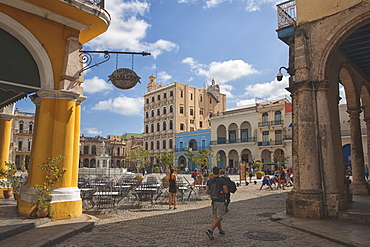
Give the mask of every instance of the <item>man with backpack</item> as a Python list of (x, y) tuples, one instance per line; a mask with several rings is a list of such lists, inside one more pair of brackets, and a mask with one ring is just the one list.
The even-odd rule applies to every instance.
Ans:
[(225, 212), (229, 212), (228, 206), (229, 206), (231, 200), (230, 197), (230, 193), (235, 193), (237, 189), (236, 186), (235, 182), (234, 182), (225, 174), (220, 174), (222, 175), (221, 178), (226, 181), (225, 182), (227, 186), (228, 190), (228, 193), (225, 193)]
[(225, 180), (219, 177), (219, 167), (213, 167), (213, 171), (214, 177), (208, 180), (205, 190), (206, 194), (210, 194), (212, 202), (212, 211), (215, 218), (210, 228), (205, 232), (212, 241), (214, 239), (213, 232), (216, 227), (217, 227), (221, 236), (225, 235), (225, 231), (223, 231), (221, 225), (221, 221), (223, 218), (225, 211), (225, 196), (228, 192), (228, 189)]

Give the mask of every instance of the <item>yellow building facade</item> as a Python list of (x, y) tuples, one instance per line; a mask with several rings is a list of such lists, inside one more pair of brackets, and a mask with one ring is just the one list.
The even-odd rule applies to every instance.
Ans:
[[(96, 37), (107, 30), (110, 22), (110, 15), (104, 10), (103, 2), (92, 1), (56, 0), (45, 1), (39, 0), (16, 0), (12, 1), (0, 1), (0, 33), (2, 40), (7, 41), (5, 49), (15, 51), (10, 54), (5, 53), (0, 59), (0, 88), (1, 92), (0, 107), (5, 108), (11, 103), (33, 92), (30, 97), (36, 106), (32, 148), (27, 186), (21, 190), (21, 198), (18, 202), (18, 210), (20, 214), (29, 216), (34, 213), (36, 195), (35, 186), (43, 183), (44, 175), (38, 165), (46, 161), (46, 158), (54, 158), (60, 155), (64, 157), (58, 165), (67, 170), (63, 177), (56, 183), (52, 191), (51, 209), (53, 220), (64, 219), (79, 217), (82, 213), (82, 204), (78, 187), (77, 189), (78, 175), (81, 102), (85, 99), (81, 85), (83, 78), (79, 72), (83, 66), (80, 60), (80, 51), (81, 45)], [(9, 156), (9, 141), (11, 126), (11, 121), (7, 115), (1, 114), (0, 119), (1, 142), (0, 165), (2, 169)]]

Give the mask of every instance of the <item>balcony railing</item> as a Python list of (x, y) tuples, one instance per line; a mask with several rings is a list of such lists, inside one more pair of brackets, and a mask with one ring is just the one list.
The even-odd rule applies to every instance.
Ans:
[(211, 141), (210, 144), (213, 145), (224, 144), (241, 143), (256, 142), (256, 138), (255, 137), (251, 137), (249, 138), (233, 139), (220, 139), (215, 141)]
[(283, 140), (269, 140), (271, 141), (266, 141), (258, 142), (258, 146), (268, 146), (279, 145), (283, 145)]
[(201, 147), (185, 148), (175, 148), (175, 152), (186, 152), (188, 150), (192, 152), (197, 151), (204, 149), (211, 149), (210, 146), (204, 146), (206, 147)]
[(296, 25), (297, 16), (296, 15), (296, 0), (290, 0), (292, 1), (287, 1), (283, 3), (277, 5), (278, 26), (278, 29), (284, 28), (289, 26), (293, 26)]
[(281, 126), (285, 123), (284, 122), (283, 120), (276, 120), (272, 121), (266, 121), (260, 122), (258, 123), (258, 127), (262, 128), (264, 127), (277, 126)]

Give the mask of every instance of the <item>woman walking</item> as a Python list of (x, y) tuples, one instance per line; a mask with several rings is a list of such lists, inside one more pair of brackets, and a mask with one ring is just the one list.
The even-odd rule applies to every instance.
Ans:
[(177, 198), (176, 200), (177, 192), (177, 176), (174, 172), (174, 169), (171, 168), (170, 170), (169, 183), (169, 209), (172, 209), (171, 205), (173, 200), (174, 209), (178, 209), (176, 208), (177, 204)]
[(278, 188), (281, 188), (281, 186), (283, 190), (285, 190), (284, 185), (285, 187), (286, 181), (286, 172), (283, 166), (281, 166), (279, 172), (279, 183)]

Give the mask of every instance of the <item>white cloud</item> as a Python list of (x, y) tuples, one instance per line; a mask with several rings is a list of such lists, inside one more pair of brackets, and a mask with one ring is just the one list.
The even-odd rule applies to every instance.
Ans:
[(123, 115), (142, 115), (143, 107), (143, 98), (141, 97), (134, 98), (123, 96), (122, 97), (118, 97), (113, 99), (112, 98), (107, 100), (101, 101), (96, 104), (92, 107), (92, 110), (107, 111), (113, 112), (116, 113)]
[(106, 8), (111, 17), (111, 22), (108, 31), (89, 42), (87, 45), (93, 47), (98, 50), (105, 50), (112, 49), (136, 51), (144, 51), (151, 52), (154, 58), (163, 53), (163, 51), (167, 51), (167, 52), (178, 49), (178, 46), (173, 42), (161, 39), (153, 43), (145, 42), (146, 32), (151, 25), (138, 17), (145, 15), (150, 10), (150, 4), (145, 1), (134, 0), (129, 2), (124, 2), (121, 0), (111, 0), (106, 2)]
[(263, 83), (258, 83), (253, 85), (249, 85), (244, 89), (246, 90), (245, 95), (246, 99), (242, 100), (240, 100), (235, 104), (238, 106), (247, 105), (252, 103), (250, 102), (255, 102), (255, 99), (261, 100), (273, 100), (281, 98), (288, 97), (289, 93), (285, 88), (288, 87), (289, 83), (289, 77), (283, 77), (282, 81), (278, 81), (275, 79), (274, 81)]
[(89, 135), (98, 135), (102, 134), (102, 131), (100, 131), (96, 128), (86, 128), (82, 130), (84, 131), (84, 132)]
[(231, 85), (224, 84), (220, 86), (220, 91), (221, 93), (226, 94), (228, 100), (229, 99), (234, 97), (234, 95), (230, 92), (235, 88)]
[(204, 2), (204, 4), (203, 8), (207, 9), (208, 8), (213, 8), (217, 7), (221, 4), (227, 2), (231, 3), (234, 2), (246, 2), (245, 9), (247, 12), (259, 11), (261, 6), (264, 4), (271, 4), (272, 8), (273, 7), (277, 6), (275, 5), (282, 2), (282, 0), (178, 0), (178, 3), (185, 3), (189, 4), (193, 3), (197, 3), (200, 1)]
[(94, 76), (94, 77), (90, 79), (86, 79), (83, 84), (82, 84), (84, 88), (84, 92), (91, 93), (91, 94), (95, 93), (100, 92), (100, 93), (105, 91), (105, 92), (113, 90), (113, 86), (102, 79), (96, 76)]
[(162, 71), (158, 73), (158, 80), (163, 83), (168, 81), (172, 79), (172, 76), (167, 73), (168, 72)]
[(212, 62), (211, 64), (207, 65), (200, 64), (191, 57), (188, 57), (184, 59), (183, 58), (182, 63), (188, 64), (195, 73), (200, 76), (205, 76), (209, 81), (215, 79), (216, 83), (220, 84), (224, 84), (230, 81), (249, 75), (259, 73), (259, 72), (250, 65), (242, 60), (232, 60), (220, 62)]

